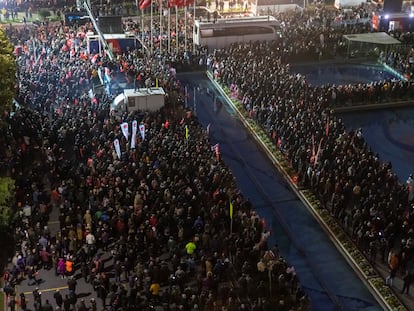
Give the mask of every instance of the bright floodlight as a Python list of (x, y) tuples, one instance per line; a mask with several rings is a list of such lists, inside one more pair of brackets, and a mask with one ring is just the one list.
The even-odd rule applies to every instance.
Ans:
[(410, 18), (413, 18), (414, 17), (414, 13), (412, 11), (409, 15)]
[(389, 19), (389, 15), (387, 14), (383, 17), (385, 17), (385, 19)]

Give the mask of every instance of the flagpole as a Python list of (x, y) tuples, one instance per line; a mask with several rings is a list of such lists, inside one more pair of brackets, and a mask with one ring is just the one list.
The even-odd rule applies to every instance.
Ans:
[(162, 18), (163, 16), (163, 0), (159, 0), (159, 5), (160, 23), (160, 35), (159, 39), (160, 53), (160, 57), (162, 54), (162, 46), (163, 28)]
[(185, 6), (184, 9), (184, 38), (185, 38), (184, 45), (184, 49), (186, 53), (187, 51), (187, 6)]
[(145, 53), (145, 41), (144, 24), (144, 12), (145, 11), (141, 10), (141, 16), (140, 14), (141, 24), (141, 38), (142, 52), (143, 56)]
[(193, 105), (194, 115), (197, 116), (197, 112), (196, 97), (196, 89), (194, 86), (193, 93)]
[(178, 27), (178, 7), (179, 6), (175, 5), (176, 15), (176, 53), (178, 54), (179, 47), (179, 43), (178, 40), (179, 42)]
[(151, 57), (153, 53), (153, 5), (151, 0), (150, 18), (151, 19), (150, 24), (150, 45)]
[(171, 18), (170, 13), (171, 15), (170, 8), (169, 6), (168, 9), (168, 26), (167, 24), (168, 30), (168, 39), (167, 37), (168, 42), (167, 45), (168, 45), (167, 49), (169, 54), (171, 54)]
[(194, 0), (193, 5), (193, 35), (192, 39), (193, 45), (193, 54), (195, 54), (195, 42), (194, 38), (195, 32), (195, 28), (196, 12), (196, 0)]

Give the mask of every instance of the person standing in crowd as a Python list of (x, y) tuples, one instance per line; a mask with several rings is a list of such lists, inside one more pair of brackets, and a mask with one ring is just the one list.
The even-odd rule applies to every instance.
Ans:
[(48, 299), (46, 299), (44, 304), (41, 309), (43, 311), (53, 311), (53, 308), (51, 304), (50, 304)]
[(409, 292), (411, 284), (413, 281), (414, 274), (409, 270), (408, 269), (404, 272), (403, 279), (403, 287), (401, 291), (401, 293), (405, 293), (405, 294), (409, 295)]
[(57, 289), (54, 294), (53, 296), (55, 300), (56, 305), (60, 308), (62, 307), (63, 303), (63, 296), (61, 294), (59, 289)]
[(37, 286), (33, 292), (32, 291), (34, 301), (38, 308), (39, 311), (42, 305), (42, 293), (40, 292), (38, 287)]
[(70, 276), (72, 277), (69, 277), (67, 283), (69, 292), (69, 296), (76, 296), (76, 292), (77, 282), (74, 276)]
[(8, 304), (8, 306), (10, 311), (16, 311), (17, 303), (15, 297), (16, 296), (10, 296), (10, 300)]
[(74, 273), (74, 263), (72, 257), (73, 256), (68, 256), (66, 260), (65, 261), (65, 275), (68, 277), (72, 277)]
[(66, 272), (66, 266), (65, 259), (61, 257), (61, 258), (58, 259), (57, 266), (57, 276), (58, 274), (61, 278), (62, 280), (65, 276)]
[(24, 293), (20, 293), (20, 297), (19, 304), (20, 308), (22, 311), (26, 311), (28, 310), (27, 306), (27, 302), (26, 297)]
[(393, 281), (396, 275), (399, 265), (399, 259), (398, 254), (395, 250), (391, 250), (389, 253), (388, 258), (388, 262), (389, 274), (386, 278), (386, 285), (392, 286), (393, 285)]
[(95, 298), (91, 298), (90, 301), (90, 311), (97, 311), (97, 307), (96, 303)]
[(63, 305), (64, 311), (71, 311), (71, 300), (68, 294), (66, 294), (64, 299), (63, 301)]

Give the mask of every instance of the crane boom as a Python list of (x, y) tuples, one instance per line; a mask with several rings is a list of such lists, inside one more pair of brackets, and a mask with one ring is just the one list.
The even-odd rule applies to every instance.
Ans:
[(111, 61), (114, 59), (114, 56), (111, 49), (105, 39), (104, 36), (101, 31), (91, 10), (87, 2), (85, 1), (84, 0), (83, 5), (84, 7), (87, 12), (92, 23), (99, 37), (105, 52), (107, 52), (106, 53)]

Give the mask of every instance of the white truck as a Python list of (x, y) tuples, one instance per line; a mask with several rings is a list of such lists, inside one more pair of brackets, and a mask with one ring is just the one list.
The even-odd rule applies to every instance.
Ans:
[(150, 88), (126, 89), (116, 97), (111, 105), (110, 110), (111, 114), (121, 114), (125, 112), (140, 111), (156, 111), (163, 107), (165, 103), (165, 91), (160, 87), (154, 87)]

